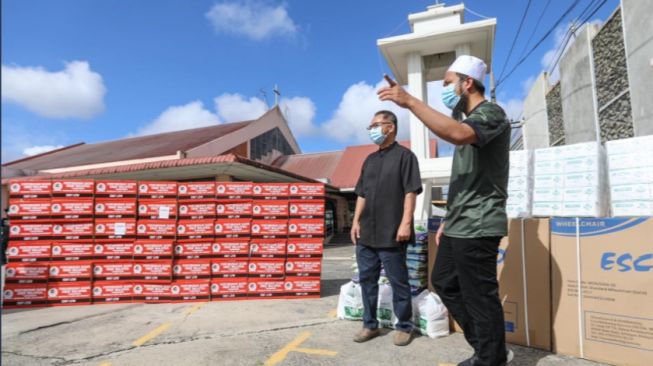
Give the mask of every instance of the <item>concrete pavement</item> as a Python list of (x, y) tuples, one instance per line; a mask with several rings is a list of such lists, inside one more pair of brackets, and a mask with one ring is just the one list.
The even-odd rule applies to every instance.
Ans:
[[(409, 347), (394, 347), (390, 331), (384, 331), (384, 335), (365, 344), (357, 344), (351, 341), (353, 334), (361, 327), (361, 323), (337, 320), (335, 316), (339, 288), (351, 275), (353, 250), (350, 245), (326, 248), (324, 261), (322, 298), (298, 300), (265, 300), (198, 303), (101, 305), (4, 311), (2, 317), (2, 365), (230, 365), (358, 365), (363, 366), (384, 364), (407, 365), (435, 365), (460, 362), (472, 353), (460, 333), (436, 340), (418, 336)], [(563, 357), (511, 345), (516, 355), (513, 365), (536, 365), (541, 366), (564, 365), (599, 365), (588, 361)]]

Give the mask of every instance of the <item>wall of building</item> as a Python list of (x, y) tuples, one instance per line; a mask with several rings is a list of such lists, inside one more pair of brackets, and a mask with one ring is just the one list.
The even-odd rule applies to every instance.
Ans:
[(652, 93), (653, 79), (653, 16), (653, 1), (633, 0), (621, 0), (621, 9), (623, 15), (626, 61), (627, 62), (634, 135), (639, 136), (653, 134), (653, 97)]
[(587, 24), (579, 33), (574, 41), (560, 61), (560, 80), (563, 121), (566, 144), (572, 144), (597, 140), (597, 115), (594, 100), (594, 80), (592, 70), (592, 63), (590, 42), (597, 31), (595, 26)]
[(548, 133), (548, 144), (552, 146), (599, 140), (604, 141), (653, 134), (653, 99), (651, 89), (653, 82), (653, 16), (653, 1), (622, 0), (620, 5), (602, 26), (585, 25), (561, 59), (559, 65), (561, 81), (550, 87), (543, 74), (536, 80), (524, 102), (524, 114), (526, 121), (524, 128), (524, 147), (530, 149), (543, 147), (547, 141), (542, 135), (543, 127), (540, 96), (543, 86), (545, 91), (546, 129)]
[(548, 147), (550, 143), (549, 138), (547, 107), (546, 94), (548, 90), (548, 77), (546, 73), (542, 73), (535, 81), (524, 102), (523, 113), (524, 118), (523, 133), (524, 149), (534, 149)]
[(596, 90), (596, 102), (599, 113), (599, 123), (602, 142), (612, 140), (633, 137), (632, 113), (629, 90), (628, 73), (622, 25), (621, 9), (617, 9), (613, 15), (606, 22), (591, 42)]
[(561, 87), (559, 82), (554, 87), (550, 89), (546, 96), (547, 112), (548, 122), (549, 140), (550, 146), (557, 146), (565, 144), (565, 135), (564, 131), (562, 107), (561, 94)]

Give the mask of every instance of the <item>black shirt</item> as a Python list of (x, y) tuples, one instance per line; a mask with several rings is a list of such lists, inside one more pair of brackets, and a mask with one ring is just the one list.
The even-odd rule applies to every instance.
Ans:
[[(364, 245), (377, 248), (385, 248), (396, 247), (400, 244), (395, 240), (403, 215), (405, 195), (412, 192), (418, 194), (422, 192), (422, 185), (417, 158), (410, 150), (394, 142), (393, 144), (368, 156), (363, 164), (361, 173), (354, 192), (359, 196), (365, 198), (365, 205), (360, 218), (361, 229), (359, 242)], [(411, 237), (409, 241), (414, 241), (414, 230), (411, 224)]]

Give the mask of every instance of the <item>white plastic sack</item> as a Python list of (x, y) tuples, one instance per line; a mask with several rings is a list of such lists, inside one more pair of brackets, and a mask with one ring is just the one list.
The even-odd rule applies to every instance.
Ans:
[(377, 311), (377, 318), (380, 327), (389, 328), (394, 329), (397, 322), (393, 309), (393, 295), (392, 288), (390, 284), (379, 284), (378, 302)]
[(432, 293), (428, 290), (425, 290), (413, 299), (413, 308), (415, 328), (423, 335), (433, 338), (443, 337), (449, 335), (449, 323), (448, 312), (441, 300), (436, 294)]
[(350, 281), (342, 286), (341, 287), (337, 309), (337, 315), (338, 319), (353, 320), (363, 320), (363, 313), (364, 309), (362, 299), (362, 291), (360, 285)]

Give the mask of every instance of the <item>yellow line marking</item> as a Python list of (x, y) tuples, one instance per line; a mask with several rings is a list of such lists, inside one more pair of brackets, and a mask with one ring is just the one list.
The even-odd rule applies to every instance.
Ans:
[(201, 302), (203, 303), (198, 303), (193, 306), (189, 308), (184, 311), (184, 315), (190, 315), (201, 308), (202, 307), (207, 303), (205, 302)]
[(336, 317), (337, 315), (337, 309), (334, 309), (330, 311), (327, 315), (330, 317)]
[(100, 366), (111, 366), (113, 365), (109, 362), (104, 362), (100, 364), (98, 365)]
[(333, 356), (337, 355), (337, 352), (321, 349), (317, 349), (299, 348), (299, 346), (311, 336), (311, 332), (304, 332), (299, 334), (296, 338), (274, 354), (265, 362), (264, 366), (272, 366), (277, 364), (283, 361), (287, 356), (291, 352), (296, 352), (328, 356)]
[(296, 352), (310, 354), (320, 355), (327, 356), (336, 356), (338, 352), (322, 349), (312, 349), (302, 348), (298, 348), (292, 351)]
[(133, 346), (138, 347), (142, 345), (152, 339), (156, 337), (168, 329), (173, 324), (169, 322), (166, 322), (137, 340), (132, 343)]

